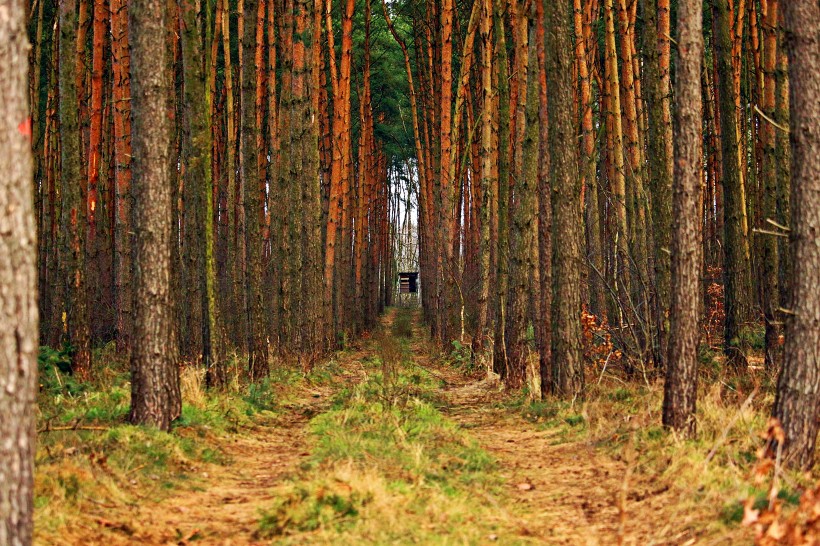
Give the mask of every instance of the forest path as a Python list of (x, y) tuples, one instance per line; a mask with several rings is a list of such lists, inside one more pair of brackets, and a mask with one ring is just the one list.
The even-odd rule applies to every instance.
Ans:
[(340, 372), (331, 384), (312, 385), (301, 388), (294, 398), (282, 406), (284, 412), (262, 424), (258, 423), (239, 434), (215, 440), (226, 463), (199, 465), (190, 477), (191, 487), (179, 488), (159, 501), (147, 500), (134, 505), (107, 512), (108, 519), (95, 534), (83, 536), (83, 544), (112, 546), (123, 544), (174, 545), (208, 545), (229, 546), (267, 544), (271, 541), (256, 538), (261, 513), (270, 506), (277, 493), (277, 487), (299, 472), (300, 466), (311, 455), (308, 426), (311, 418), (325, 410), (337, 390), (361, 381), (360, 361), (373, 351), (365, 341), (361, 349), (346, 353), (338, 363)]
[[(413, 367), (425, 369), (442, 386), (434, 393), (442, 416), (479, 445), (497, 462), (487, 471), (496, 487), (468, 489), (473, 501), (490, 509), (492, 521), (482, 520), (478, 513), (452, 525), (475, 525), (474, 533), (467, 538), (445, 526), (418, 537), (411, 531), (397, 540), (382, 540), (365, 528), (358, 534), (356, 526), (328, 528), (318, 534), (295, 531), (279, 538), (288, 544), (426, 543), (434, 537), (434, 543), (603, 545), (700, 544), (699, 522), (686, 512), (675, 491), (634, 470), (637, 463), (628, 448), (614, 455), (560, 426), (548, 426), (531, 421), (494, 380), (471, 377), (436, 356), (418, 312), (413, 312), (412, 338), (406, 341)], [(357, 384), (365, 385), (379, 351), (378, 335), (361, 341), (359, 348), (339, 354), (333, 381), (302, 387), (274, 420), (216, 441), (228, 464), (203, 464), (192, 470), (189, 485), (171, 491), (158, 502), (147, 494), (141, 502), (106, 511), (106, 524), (82, 534), (82, 544), (111, 546), (129, 544), (240, 546), (272, 543), (270, 538), (258, 537), (260, 519), (291, 484), (306, 484), (304, 475), (316, 443), (310, 427), (312, 418), (331, 410), (334, 395)], [(436, 508), (423, 508), (417, 514), (400, 505), (390, 507), (393, 516), (425, 521)], [(389, 332), (397, 311), (391, 309), (383, 319), (383, 332)], [(379, 466), (374, 464), (372, 478), (381, 479)], [(378, 512), (371, 516), (370, 523), (382, 515)]]
[[(477, 440), (480, 446), (491, 454), (498, 463), (498, 471), (504, 483), (505, 505), (489, 499), (503, 515), (518, 524), (521, 542), (543, 544), (590, 545), (609, 545), (696, 544), (697, 538), (687, 516), (674, 506), (675, 500), (668, 487), (634, 473), (634, 454), (626, 453), (617, 460), (598, 449), (589, 442), (565, 438), (561, 429), (543, 427), (525, 418), (524, 413), (498, 403), (504, 400), (503, 388), (497, 380), (487, 379), (480, 381), (466, 377), (457, 370), (431, 357), (425, 346), (425, 334), (415, 335), (413, 352), (419, 360), (416, 364), (432, 370), (448, 384), (443, 394), (449, 405), (444, 413)], [(670, 515), (676, 516), (670, 520), (664, 518)]]

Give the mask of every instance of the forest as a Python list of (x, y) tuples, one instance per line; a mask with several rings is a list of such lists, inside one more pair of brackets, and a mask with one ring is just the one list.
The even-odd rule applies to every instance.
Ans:
[(820, 404), (820, 2), (806, 0), (0, 0), (0, 546), (126, 544), (820, 544), (820, 481), (815, 466)]

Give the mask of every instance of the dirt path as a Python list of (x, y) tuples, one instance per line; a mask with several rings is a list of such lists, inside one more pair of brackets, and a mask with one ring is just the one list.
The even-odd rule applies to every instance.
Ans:
[(219, 450), (224, 460), (223, 464), (200, 464), (192, 468), (181, 486), (156, 501), (157, 491), (141, 491), (135, 495), (140, 499), (137, 503), (109, 505), (102, 504), (94, 509), (91, 520), (96, 524), (68, 530), (58, 544), (93, 546), (114, 546), (135, 544), (158, 545), (208, 545), (231, 546), (266, 544), (270, 541), (258, 540), (254, 537), (262, 511), (270, 507), (279, 487), (289, 478), (297, 474), (301, 465), (310, 454), (308, 425), (311, 418), (326, 409), (334, 392), (361, 379), (359, 361), (372, 351), (368, 348), (346, 354), (339, 364), (341, 371), (330, 386), (313, 386), (301, 389), (293, 401), (284, 406), (285, 412), (269, 422), (256, 425), (232, 436), (210, 440)]
[[(496, 381), (471, 379), (430, 356), (427, 334), (416, 324), (411, 346), (414, 362), (444, 381), (445, 416), (458, 424), (498, 461), (497, 471), (504, 484), (502, 494), (495, 499), (488, 494), (487, 500), (517, 533), (496, 539), (501, 543), (588, 545), (696, 544), (699, 527), (686, 515), (675, 511), (676, 495), (666, 487), (634, 472), (630, 456), (612, 457), (588, 442), (563, 438), (559, 429), (540, 427), (515, 410), (498, 405), (504, 394)], [(364, 373), (361, 362), (374, 354), (373, 342), (364, 341), (360, 351), (347, 354), (339, 364), (340, 373), (329, 386), (305, 389), (276, 421), (218, 441), (229, 463), (204, 465), (192, 470), (190, 485), (176, 490), (157, 503), (148, 493), (138, 504), (99, 508), (99, 528), (78, 530), (64, 544), (79, 544), (75, 539), (82, 536), (82, 544), (113, 546), (121, 544), (193, 544), (231, 546), (271, 543), (254, 537), (262, 511), (269, 508), (284, 484), (300, 473), (300, 467), (310, 455), (311, 443), (307, 424), (313, 416), (326, 410), (334, 391), (361, 380)]]
[(434, 370), (448, 385), (444, 393), (450, 408), (444, 413), (469, 432), (498, 462), (509, 503), (496, 507), (506, 516), (519, 524), (521, 537), (532, 544), (607, 545), (695, 544), (697, 535), (688, 527), (685, 514), (678, 514), (678, 521), (663, 521), (663, 515), (675, 501), (668, 487), (635, 475), (632, 464), (604, 455), (588, 442), (567, 441), (559, 437), (559, 431), (540, 428), (517, 412), (497, 405), (504, 395), (498, 381), (468, 379), (450, 367), (437, 365), (427, 354), (425, 338), (416, 336), (413, 353), (419, 358), (417, 364)]

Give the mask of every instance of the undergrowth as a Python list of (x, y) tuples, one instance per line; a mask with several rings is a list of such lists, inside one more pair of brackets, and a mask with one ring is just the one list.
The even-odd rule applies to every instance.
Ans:
[[(516, 410), (542, 430), (557, 444), (576, 442), (591, 444), (613, 459), (620, 461), (635, 475), (632, 495), (642, 499), (647, 491), (637, 491), (639, 482), (652, 484), (649, 490), (676, 496), (665, 517), (691, 521), (692, 530), (702, 536), (732, 537), (727, 540), (749, 540), (749, 530), (741, 527), (746, 501), (758, 507), (766, 502), (766, 491), (753, 482), (753, 475), (762, 433), (766, 429), (775, 393), (775, 375), (765, 369), (751, 369), (745, 374), (727, 371), (720, 356), (705, 345), (700, 352), (700, 371), (697, 410), (697, 432), (691, 439), (662, 427), (663, 379), (638, 380), (611, 369), (606, 375), (590, 362), (585, 400), (568, 401), (549, 397), (534, 401), (525, 393), (512, 397), (501, 405), (508, 410)], [(784, 472), (778, 498), (785, 508), (798, 506), (802, 492), (813, 484), (808, 477), (796, 472)]]
[(257, 383), (245, 384), (238, 375), (231, 377), (226, 390), (206, 392), (203, 371), (191, 365), (181, 370), (182, 412), (170, 432), (130, 425), (127, 421), (130, 404), (130, 388), (128, 362), (115, 353), (113, 344), (95, 351), (93, 379), (83, 382), (71, 374), (69, 346), (59, 350), (44, 347), (39, 351), (38, 440), (35, 464), (35, 516), (37, 541), (46, 544), (59, 542), (65, 529), (74, 528), (93, 513), (105, 513), (105, 507), (160, 499), (176, 488), (200, 488), (200, 472), (210, 464), (224, 465), (231, 462), (219, 448), (219, 439), (274, 420), (297, 388), (315, 383), (326, 383), (332, 375), (333, 362), (318, 367), (314, 374), (306, 377), (294, 367), (274, 366), (270, 376)]

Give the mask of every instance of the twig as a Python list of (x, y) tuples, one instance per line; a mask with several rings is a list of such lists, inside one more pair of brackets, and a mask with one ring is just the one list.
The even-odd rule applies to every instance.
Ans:
[(756, 233), (765, 235), (769, 235), (779, 237), (788, 238), (788, 235), (784, 233), (781, 233), (763, 229), (759, 228), (753, 228), (753, 233)]
[(613, 350), (610, 350), (609, 354), (608, 354), (606, 359), (601, 373), (598, 380), (597, 385), (601, 385), (600, 384), (602, 380), (608, 364), (610, 358), (613, 353)]
[(37, 431), (37, 433), (49, 432), (62, 431), (74, 431), (78, 430), (85, 431), (106, 431), (110, 429), (108, 427), (98, 426), (61, 426), (59, 427), (44, 428)]
[(790, 132), (788, 128), (781, 125), (776, 122), (766, 115), (765, 113), (761, 111), (757, 105), (755, 104), (754, 109), (758, 114), (775, 127), (788, 134)]
[(55, 427), (51, 425), (52, 418), (49, 418), (43, 428), (37, 430), (37, 433), (57, 431), (73, 431), (77, 430), (96, 431), (106, 431), (110, 429), (107, 427), (91, 425), (80, 425), (82, 418), (75, 419), (72, 425), (60, 426)]
[(770, 218), (766, 218), (766, 222), (775, 227), (781, 230), (786, 232), (790, 232), (791, 230), (790, 228), (786, 226), (781, 224)]
[(711, 460), (716, 454), (718, 449), (725, 441), (728, 436), (729, 432), (745, 410), (751, 403), (760, 388), (756, 386), (735, 414), (732, 419), (722, 432), (722, 433), (708, 454), (704, 461), (704, 471)]

